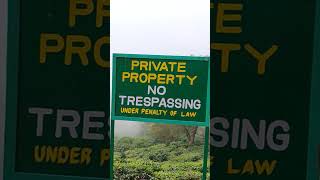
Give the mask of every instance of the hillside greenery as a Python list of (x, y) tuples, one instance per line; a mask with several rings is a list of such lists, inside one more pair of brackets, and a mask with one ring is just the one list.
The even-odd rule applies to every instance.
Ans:
[[(124, 137), (115, 139), (114, 170), (114, 179), (123, 180), (198, 180), (202, 178), (203, 155), (203, 137), (196, 136), (195, 141), (191, 145), (186, 137), (185, 138), (183, 130), (180, 137), (178, 132), (174, 133), (175, 137), (170, 136), (170, 132), (162, 133), (157, 131), (157, 136), (152, 136), (149, 134), (144, 136), (134, 137)], [(170, 142), (166, 136), (169, 136)]]

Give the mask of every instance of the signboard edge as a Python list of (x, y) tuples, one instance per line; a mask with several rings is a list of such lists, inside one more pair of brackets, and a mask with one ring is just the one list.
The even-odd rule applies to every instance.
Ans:
[(318, 92), (320, 91), (320, 77), (319, 79), (320, 73), (320, 0), (315, 0), (316, 4), (315, 11), (314, 36), (313, 62), (311, 81), (310, 103), (309, 116), (309, 127), (308, 148), (307, 171), (307, 175), (306, 180), (315, 180), (320, 178), (320, 174), (316, 174), (320, 165), (318, 164), (317, 159), (318, 146), (320, 142), (317, 137), (317, 135), (320, 129), (320, 123), (318, 122), (320, 117), (320, 113), (318, 109), (320, 105), (320, 96)]

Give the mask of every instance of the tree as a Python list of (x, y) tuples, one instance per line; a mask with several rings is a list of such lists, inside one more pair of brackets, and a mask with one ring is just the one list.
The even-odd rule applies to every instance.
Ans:
[(185, 129), (186, 136), (188, 140), (188, 145), (193, 145), (195, 140), (196, 132), (197, 134), (198, 127), (190, 127), (184, 126), (184, 131)]
[(194, 127), (178, 125), (171, 125), (153, 124), (146, 124), (145, 127), (146, 127), (148, 131), (147, 135), (149, 135), (153, 137), (158, 141), (166, 143), (170, 143), (170, 142), (179, 140), (181, 137), (185, 136), (188, 142), (188, 145), (192, 145), (194, 144), (196, 135), (198, 131), (198, 127)]
[(149, 124), (145, 124), (145, 126), (147, 129), (147, 135), (150, 136), (154, 137), (156, 140), (165, 143), (169, 143), (173, 141), (177, 141), (178, 139), (184, 135), (184, 133), (183, 126), (175, 125), (169, 125), (157, 124), (153, 123), (151, 124), (147, 123)]

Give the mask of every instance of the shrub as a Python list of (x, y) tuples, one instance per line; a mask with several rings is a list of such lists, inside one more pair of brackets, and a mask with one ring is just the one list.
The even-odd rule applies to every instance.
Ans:
[(157, 162), (163, 162), (168, 160), (168, 153), (163, 150), (159, 150), (155, 152), (150, 152), (149, 157), (150, 160)]
[(159, 171), (161, 172), (156, 172), (155, 175), (156, 178), (159, 179), (164, 180), (162, 179), (168, 180), (166, 179), (171, 180), (175, 179), (180, 180), (197, 180), (201, 179), (202, 175), (203, 174), (199, 172), (185, 171)]
[(202, 175), (203, 153), (203, 145), (198, 145), (188, 146), (186, 141), (182, 140), (173, 141), (167, 144), (154, 141), (152, 139), (144, 137), (136, 137), (134, 138), (121, 138), (116, 142), (114, 158), (114, 179), (125, 180), (139, 180), (143, 179), (148, 180), (190, 180), (201, 179)]

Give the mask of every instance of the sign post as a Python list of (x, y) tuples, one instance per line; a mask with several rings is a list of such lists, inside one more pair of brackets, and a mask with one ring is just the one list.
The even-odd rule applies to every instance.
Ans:
[(5, 180), (20, 180), (24, 179), (41, 180), (57, 180), (104, 179), (109, 178), (109, 139), (108, 134), (110, 66), (109, 55), (110, 4), (109, 0), (90, 0), (84, 1), (66, 0), (62, 1), (50, 0), (36, 0), (32, 1), (9, 0), (9, 5), (7, 85), (7, 101), (5, 151), (5, 169), (4, 176)]
[[(316, 179), (316, 164), (315, 160), (317, 135), (319, 131), (319, 81), (319, 0), (309, 0), (302, 2), (297, 0), (285, 1), (255, 1), (223, 0), (221, 1), (211, 1), (211, 56), (213, 60), (212, 66), (211, 133), (211, 155), (213, 162), (211, 169), (213, 179), (234, 180), (265, 180), (269, 179), (278, 180), (287, 179), (312, 180)], [(310, 163), (308, 168), (308, 154)], [(318, 10), (317, 21), (315, 18)]]
[(319, 180), (320, 178), (320, 145), (318, 145), (318, 149), (317, 156), (318, 160), (317, 158), (317, 164), (318, 168), (317, 166), (318, 173)]
[(209, 110), (210, 106), (209, 99), (210, 95), (209, 76), (210, 71), (209, 62), (209, 58), (205, 57), (187, 57), (125, 54), (114, 54), (113, 59), (112, 118), (111, 117), (112, 127), (112, 140), (111, 144), (113, 145), (114, 124), (116, 120), (122, 120), (159, 123), (166, 124), (174, 124), (194, 126), (201, 126), (206, 127), (206, 135), (204, 152), (203, 175), (204, 180), (206, 176), (206, 169), (208, 149), (209, 123)]

